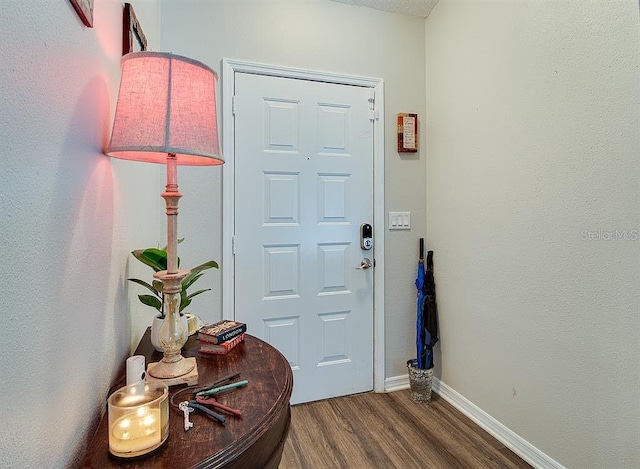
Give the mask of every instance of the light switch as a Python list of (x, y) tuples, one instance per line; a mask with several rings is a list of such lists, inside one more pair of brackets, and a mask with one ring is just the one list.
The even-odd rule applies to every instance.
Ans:
[(410, 230), (411, 227), (410, 212), (389, 212), (389, 230)]

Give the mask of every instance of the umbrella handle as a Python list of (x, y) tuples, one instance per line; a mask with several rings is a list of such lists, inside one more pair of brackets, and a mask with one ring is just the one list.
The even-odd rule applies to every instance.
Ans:
[(424, 259), (424, 238), (420, 238), (419, 241), (419, 254), (420, 256), (419, 258), (422, 262)]

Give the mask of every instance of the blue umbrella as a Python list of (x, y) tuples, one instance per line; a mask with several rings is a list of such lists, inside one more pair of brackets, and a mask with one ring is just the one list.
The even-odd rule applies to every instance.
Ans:
[(429, 251), (427, 257), (427, 267), (425, 271), (424, 262), (424, 239), (420, 237), (420, 259), (418, 264), (417, 277), (415, 283), (417, 290), (416, 345), (417, 353), (416, 368), (421, 369), (429, 369), (434, 366), (433, 357), (433, 347), (438, 341), (437, 307), (435, 295), (435, 284), (433, 272), (433, 251)]
[(415, 283), (417, 290), (417, 309), (416, 332), (416, 336), (417, 362), (416, 367), (419, 369), (426, 369), (426, 359), (425, 337), (424, 332), (425, 328), (424, 319), (424, 309), (426, 296), (425, 281), (424, 254), (424, 239), (420, 237), (420, 258), (418, 263), (417, 276)]

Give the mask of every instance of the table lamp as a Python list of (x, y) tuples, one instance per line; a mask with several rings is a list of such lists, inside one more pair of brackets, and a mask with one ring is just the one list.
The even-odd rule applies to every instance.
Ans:
[(167, 179), (166, 188), (162, 196), (165, 200), (167, 220), (167, 270), (155, 273), (154, 277), (162, 281), (165, 309), (165, 319), (160, 331), (159, 336), (164, 355), (161, 362), (149, 365), (148, 374), (158, 379), (167, 380), (168, 385), (184, 382), (180, 377), (188, 376), (197, 382), (197, 371), (195, 357), (185, 358), (181, 355), (181, 349), (189, 336), (179, 316), (179, 310), (182, 280), (189, 274), (189, 270), (178, 269), (177, 236), (178, 203), (182, 194), (178, 192), (177, 175), (177, 165), (219, 165), (225, 162), (220, 154), (218, 140), (215, 91), (217, 83), (217, 75), (212, 69), (197, 61), (170, 53), (152, 52), (134, 52), (124, 56), (121, 61), (122, 73), (111, 139), (105, 154), (113, 157), (155, 163), (166, 163)]

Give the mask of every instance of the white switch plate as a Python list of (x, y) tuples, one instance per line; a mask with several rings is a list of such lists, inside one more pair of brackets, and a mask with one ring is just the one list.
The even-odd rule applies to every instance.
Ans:
[(411, 212), (389, 212), (389, 230), (410, 230), (411, 226)]

